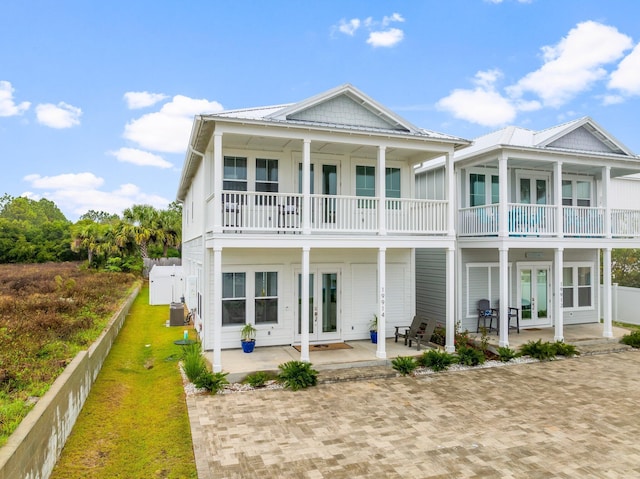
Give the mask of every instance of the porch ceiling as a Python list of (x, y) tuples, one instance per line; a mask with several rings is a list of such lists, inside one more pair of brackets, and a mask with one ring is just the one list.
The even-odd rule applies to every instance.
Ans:
[[(591, 176), (598, 178), (601, 176), (603, 165), (594, 163), (570, 163), (566, 160), (562, 165), (563, 174), (571, 174)], [(546, 171), (552, 171), (555, 161), (551, 161), (537, 160), (533, 162), (529, 159), (510, 158), (508, 161), (509, 168)], [(617, 177), (639, 173), (640, 171), (635, 169), (627, 168), (616, 166), (612, 166), (611, 171), (611, 177)], [(486, 166), (498, 168), (498, 159), (485, 163)]]

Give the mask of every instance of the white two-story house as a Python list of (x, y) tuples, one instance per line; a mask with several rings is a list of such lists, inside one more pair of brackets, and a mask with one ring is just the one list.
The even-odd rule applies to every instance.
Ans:
[[(541, 131), (509, 127), (476, 139), (471, 146), (455, 153), (456, 217), (456, 320), (463, 330), (476, 331), (478, 327), (478, 300), (489, 299), (492, 307), (499, 310), (499, 344), (506, 346), (517, 322), (508, 318), (508, 307), (516, 307), (521, 328), (555, 328), (555, 340), (563, 340), (563, 324), (599, 322), (603, 310), (603, 337), (612, 337), (611, 282), (611, 252), (613, 248), (640, 248), (640, 197), (629, 196), (623, 201), (611, 191), (616, 178), (640, 172), (640, 159), (592, 119), (583, 118)], [(444, 300), (428, 293), (445, 279), (446, 271), (441, 251), (418, 249), (416, 269), (421, 272), (428, 266), (434, 274), (424, 274), (418, 285), (418, 309), (443, 307)], [(441, 183), (446, 167), (435, 161), (421, 169), (417, 176), (417, 190), (426, 190), (426, 185)], [(601, 280), (603, 285), (602, 298), (598, 290)]]
[[(258, 346), (300, 345), (300, 360), (309, 360), (309, 344), (368, 338), (370, 321), (377, 315), (380, 337), (391, 335), (396, 325), (408, 324), (415, 313), (415, 252), (419, 247), (442, 252), (449, 268), (453, 272), (456, 247), (456, 215), (453, 154), (470, 143), (463, 139), (418, 128), (352, 86), (345, 85), (293, 104), (228, 111), (195, 118), (178, 190), (178, 200), (183, 203), (183, 265), (187, 279), (186, 306), (195, 311), (196, 325), (205, 350), (213, 350), (213, 371), (221, 371), (221, 349), (240, 347), (240, 330), (246, 323), (256, 325)], [(415, 166), (442, 156), (446, 166), (437, 199), (418, 199), (415, 180)], [(454, 324), (454, 277), (448, 274), (443, 292), (449, 300), (442, 314), (448, 324)], [(376, 357), (386, 358), (385, 341), (378, 341)]]

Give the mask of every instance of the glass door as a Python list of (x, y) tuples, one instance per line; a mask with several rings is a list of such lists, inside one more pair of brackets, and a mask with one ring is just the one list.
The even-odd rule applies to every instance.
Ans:
[[(339, 324), (339, 296), (338, 279), (339, 275), (336, 271), (319, 269), (315, 268), (309, 274), (309, 337), (310, 341), (320, 342), (340, 339)], [(297, 278), (296, 299), (296, 341), (300, 341), (302, 329), (302, 307), (301, 296), (302, 277), (299, 271), (295, 274)]]
[[(311, 214), (312, 219), (311, 223), (315, 225), (318, 223), (330, 224), (335, 223), (336, 219), (337, 202), (337, 198), (328, 198), (327, 196), (337, 196), (339, 183), (338, 180), (338, 164), (321, 164), (311, 163), (310, 168), (310, 194), (313, 195), (318, 192), (324, 196), (319, 203), (312, 200)], [(302, 194), (302, 163), (298, 163), (298, 193)], [(317, 170), (321, 173), (318, 175), (314, 174)]]
[(550, 289), (550, 266), (546, 264), (542, 265), (531, 265), (518, 265), (519, 285), (519, 304), (521, 311), (521, 323), (522, 327), (542, 326), (547, 326), (551, 324), (551, 298), (549, 293)]

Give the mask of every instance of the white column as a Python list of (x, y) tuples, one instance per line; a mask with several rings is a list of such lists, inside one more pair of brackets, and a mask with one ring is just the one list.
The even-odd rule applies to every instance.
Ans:
[(302, 261), (301, 284), (301, 355), (300, 360), (306, 362), (310, 362), (309, 349), (309, 301), (310, 293), (309, 289), (310, 257), (310, 248), (306, 246), (302, 250)]
[(386, 146), (378, 146), (377, 169), (378, 172), (377, 177), (377, 195), (379, 199), (378, 212), (378, 235), (386, 235), (386, 228)]
[[(303, 143), (303, 153), (302, 176), (302, 188), (301, 190), (303, 195), (302, 204), (302, 220), (303, 234), (309, 234), (311, 231), (311, 208), (310, 185), (310, 171), (311, 167), (310, 148), (310, 140), (304, 138)], [(316, 174), (321, 174), (321, 172), (316, 172)]]
[(504, 347), (509, 347), (509, 317), (508, 317), (510, 302), (509, 294), (508, 271), (508, 247), (501, 246), (499, 249), (499, 269), (500, 283), (499, 287), (500, 303), (499, 319), (500, 323), (499, 328), (500, 333), (499, 346)]
[(602, 174), (602, 180), (603, 192), (602, 199), (604, 203), (605, 213), (604, 222), (605, 234), (606, 238), (612, 238), (611, 229), (611, 211), (609, 198), (610, 194), (610, 174), (611, 166), (604, 166)]
[(554, 203), (556, 208), (555, 213), (556, 232), (558, 237), (564, 237), (564, 220), (562, 198), (562, 161), (559, 161), (554, 164)]
[(454, 162), (454, 153), (452, 148), (446, 155), (446, 167), (445, 171), (446, 175), (446, 197), (448, 202), (447, 207), (447, 224), (448, 236), (452, 237), (456, 237), (456, 228), (455, 224), (456, 212), (456, 196)]
[(455, 265), (455, 259), (456, 249), (454, 245), (446, 249), (446, 310), (445, 314), (446, 326), (445, 351), (451, 353), (455, 352), (454, 338), (455, 324), (455, 286), (456, 282)]
[(612, 249), (608, 247), (603, 250), (603, 307), (604, 318), (603, 333), (603, 337), (608, 338), (613, 338), (612, 319), (612, 280), (611, 255)]
[(554, 341), (564, 341), (563, 330), (563, 252), (563, 248), (557, 248), (554, 250), (553, 275), (554, 280), (553, 282), (554, 286), (553, 289), (554, 293), (553, 298), (553, 318), (555, 318), (555, 330)]
[[(501, 237), (505, 237), (509, 235), (508, 212), (508, 174), (507, 163), (508, 159), (506, 153), (503, 153), (499, 159), (499, 197), (498, 214), (499, 218), (498, 227), (499, 228), (498, 235)], [(490, 182), (488, 187), (491, 187)]]
[(386, 315), (385, 311), (386, 303), (386, 247), (380, 247), (378, 251), (378, 324), (378, 338), (377, 342), (376, 357), (382, 359), (386, 358)]
[(223, 179), (223, 166), (222, 143), (222, 133), (218, 132), (214, 132), (213, 167), (213, 232), (218, 233), (222, 232), (222, 201)]
[(209, 318), (213, 325), (213, 372), (222, 372), (221, 347), (222, 317), (222, 248), (218, 246), (214, 246), (213, 251), (213, 259), (212, 276), (208, 280), (213, 282), (211, 303), (212, 302), (211, 314)]

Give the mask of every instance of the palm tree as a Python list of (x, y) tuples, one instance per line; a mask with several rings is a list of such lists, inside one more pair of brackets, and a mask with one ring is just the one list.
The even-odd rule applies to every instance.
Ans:
[(123, 223), (121, 224), (122, 230), (118, 235), (122, 240), (124, 237), (132, 239), (138, 247), (142, 258), (148, 258), (148, 246), (162, 236), (162, 232), (158, 226), (158, 212), (153, 206), (147, 205), (135, 205), (130, 208), (125, 209), (123, 213)]
[(167, 257), (169, 247), (174, 247), (179, 248), (181, 241), (181, 235), (182, 217), (181, 204), (174, 202), (169, 205), (169, 209), (159, 211), (158, 214), (157, 222), (159, 233), (157, 240), (163, 244), (163, 257)]

